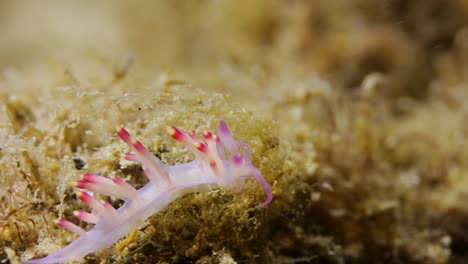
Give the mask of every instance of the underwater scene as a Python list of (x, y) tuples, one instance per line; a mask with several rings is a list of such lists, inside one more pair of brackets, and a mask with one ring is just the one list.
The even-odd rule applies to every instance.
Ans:
[(225, 263), (284, 263), (288, 264), (403, 263), (468, 263), (468, 0), (333, 0), (291, 0), (57, 1), (24, 1), (0, 0), (0, 263)]

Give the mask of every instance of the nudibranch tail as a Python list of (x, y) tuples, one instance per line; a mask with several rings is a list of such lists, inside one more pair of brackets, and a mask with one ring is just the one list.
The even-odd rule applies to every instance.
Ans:
[[(175, 127), (167, 127), (167, 131), (173, 138), (186, 146), (195, 155), (195, 161), (184, 164), (171, 166), (165, 165), (144, 146), (140, 141), (133, 139), (128, 131), (121, 127), (117, 128), (117, 134), (130, 148), (131, 152), (125, 154), (125, 159), (141, 163), (144, 171), (149, 180), (148, 184), (137, 190), (122, 179), (116, 176), (109, 178), (89, 173), (84, 174), (73, 184), (82, 191), (77, 191), (77, 197), (90, 207), (92, 212), (81, 210), (73, 211), (74, 216), (79, 220), (95, 226), (87, 231), (75, 224), (65, 219), (58, 219), (56, 224), (78, 235), (77, 239), (59, 251), (54, 252), (43, 258), (24, 261), (25, 264), (63, 263), (83, 257), (90, 253), (110, 246), (136, 228), (149, 217), (161, 210), (177, 198), (189, 193), (209, 190), (221, 186), (226, 186), (233, 189), (243, 185), (246, 178), (255, 178), (262, 187), (267, 197), (258, 207), (262, 207), (270, 203), (273, 197), (272, 190), (258, 169), (252, 165), (252, 155), (248, 144), (234, 139), (225, 121), (219, 121), (218, 136), (205, 130), (201, 138), (192, 130), (188, 134)], [(96, 194), (115, 197), (125, 202), (117, 210), (108, 202), (94, 198)]]

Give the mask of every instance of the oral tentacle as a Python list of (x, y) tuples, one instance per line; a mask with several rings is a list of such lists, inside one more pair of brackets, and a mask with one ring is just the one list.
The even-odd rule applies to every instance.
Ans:
[(273, 198), (273, 194), (272, 190), (270, 186), (266, 181), (261, 172), (257, 169), (255, 167), (253, 173), (249, 176), (242, 176), (245, 177), (251, 177), (256, 179), (263, 189), (267, 197), (261, 204), (256, 206), (256, 208), (260, 208), (265, 206), (269, 204), (272, 200)]

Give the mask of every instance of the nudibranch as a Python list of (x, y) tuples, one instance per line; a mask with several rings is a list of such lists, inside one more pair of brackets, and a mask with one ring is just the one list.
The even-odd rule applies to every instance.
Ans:
[[(257, 168), (252, 165), (252, 156), (249, 145), (245, 142), (234, 139), (226, 123), (221, 119), (218, 128), (218, 135), (205, 131), (201, 137), (193, 131), (186, 133), (175, 127), (168, 127), (167, 131), (176, 140), (184, 144), (195, 156), (195, 160), (189, 163), (171, 166), (164, 164), (145, 147), (140, 141), (132, 139), (128, 131), (123, 128), (117, 128), (117, 135), (129, 146), (132, 151), (124, 155), (127, 160), (138, 162), (142, 164), (143, 170), (149, 180), (145, 186), (137, 190), (119, 177), (108, 178), (89, 173), (85, 174), (74, 185), (83, 191), (77, 192), (77, 196), (92, 209), (92, 213), (81, 210), (73, 213), (79, 220), (95, 225), (90, 230), (86, 231), (71, 222), (64, 219), (57, 220), (58, 225), (80, 236), (61, 250), (54, 252), (43, 258), (23, 261), (24, 264), (61, 263), (79, 259), (93, 252), (110, 246), (139, 226), (149, 217), (161, 210), (177, 198), (189, 193), (205, 191), (222, 186), (238, 189), (242, 187), (246, 178), (255, 178), (263, 188), (266, 194), (266, 200), (256, 207), (262, 207), (270, 203), (273, 197), (271, 188)], [(123, 205), (116, 209), (108, 202), (95, 199), (93, 193), (116, 197), (123, 200)]]

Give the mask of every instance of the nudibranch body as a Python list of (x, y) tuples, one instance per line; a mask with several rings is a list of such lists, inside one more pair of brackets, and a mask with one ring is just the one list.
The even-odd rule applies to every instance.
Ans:
[(77, 188), (95, 193), (116, 197), (124, 201), (123, 205), (116, 210), (110, 203), (97, 200), (88, 192), (78, 192), (78, 197), (92, 209), (92, 213), (84, 211), (75, 211), (74, 214), (78, 219), (94, 225), (88, 232), (68, 221), (63, 219), (57, 220), (58, 225), (80, 236), (67, 246), (43, 258), (23, 261), (24, 264), (34, 264), (61, 263), (78, 259), (98, 250), (108, 247), (129, 233), (143, 223), (147, 218), (161, 210), (177, 198), (189, 193), (204, 191), (221, 186), (225, 186), (233, 188), (241, 188), (246, 178), (255, 178), (263, 188), (268, 198), (257, 207), (264, 206), (271, 202), (273, 197), (271, 188), (265, 180), (260, 171), (252, 165), (250, 148), (246, 142), (234, 140), (229, 129), (224, 121), (220, 121), (218, 129), (218, 136), (206, 131), (203, 134), (203, 139), (192, 131), (185, 133), (175, 127), (167, 127), (169, 134), (176, 140), (184, 144), (195, 155), (195, 160), (185, 164), (170, 166), (164, 164), (156, 157), (139, 141), (132, 139), (128, 131), (123, 128), (118, 128), (117, 132), (120, 138), (133, 150), (125, 155), (126, 160), (140, 162), (149, 181), (145, 186), (137, 190), (123, 180), (115, 176), (111, 179), (93, 174), (85, 174), (74, 184)]

